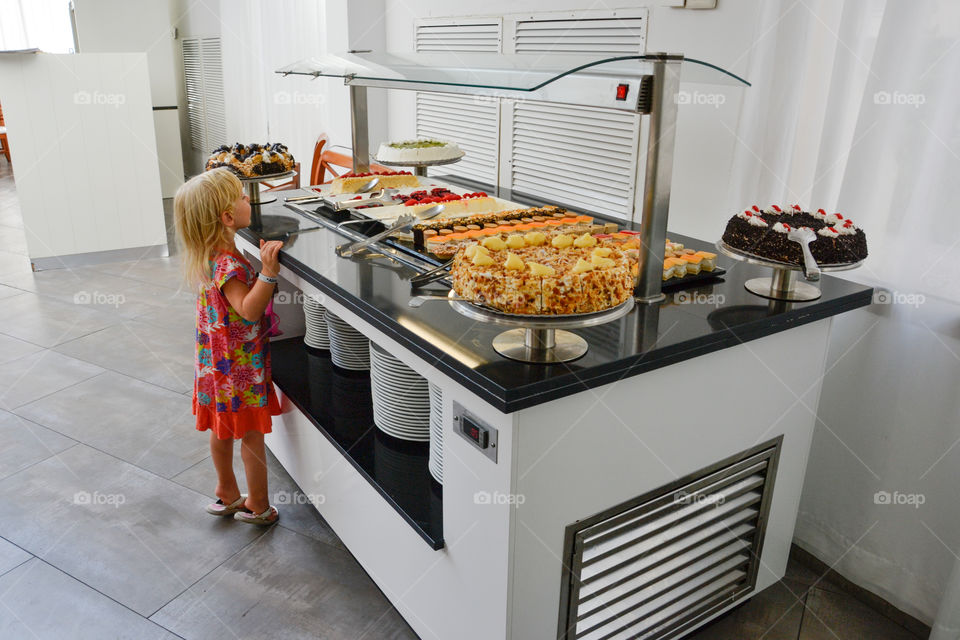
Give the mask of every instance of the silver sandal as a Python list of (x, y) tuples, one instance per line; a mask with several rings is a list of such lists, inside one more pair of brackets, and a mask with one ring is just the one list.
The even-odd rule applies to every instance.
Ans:
[(227, 516), (232, 515), (244, 509), (243, 504), (248, 495), (243, 494), (235, 501), (227, 506), (220, 498), (214, 503), (207, 505), (206, 510), (209, 514), (216, 516)]
[(235, 520), (249, 524), (260, 525), (271, 525), (279, 521), (279, 513), (275, 507), (270, 505), (265, 511), (259, 514), (255, 514), (248, 510), (241, 507), (234, 515)]

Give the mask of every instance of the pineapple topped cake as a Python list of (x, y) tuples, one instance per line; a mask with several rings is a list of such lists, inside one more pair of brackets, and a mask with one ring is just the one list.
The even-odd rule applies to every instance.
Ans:
[(587, 233), (577, 237), (562, 234), (551, 237), (542, 232), (532, 231), (525, 234), (518, 233), (505, 237), (491, 236), (478, 243), (471, 243), (459, 249), (454, 257), (450, 272), (454, 291), (460, 296), (512, 314), (537, 315), (563, 315), (598, 312), (615, 307), (627, 301), (632, 294), (637, 263), (615, 245), (600, 242)]

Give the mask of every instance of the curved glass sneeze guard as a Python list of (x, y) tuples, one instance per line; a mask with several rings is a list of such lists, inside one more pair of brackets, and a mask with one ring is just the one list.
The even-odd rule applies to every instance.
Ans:
[[(490, 90), (532, 92), (537, 91), (567, 76), (584, 76), (635, 79), (652, 73), (655, 56), (580, 56), (558, 55), (544, 56), (488, 54), (450, 52), (445, 54), (347, 53), (305, 59), (277, 70), (278, 74), (285, 74), (345, 78), (347, 83), (362, 86), (388, 86), (402, 89), (404, 84), (432, 85)], [(706, 62), (684, 57), (681, 66), (681, 80), (687, 82), (749, 86), (749, 82), (733, 73)]]

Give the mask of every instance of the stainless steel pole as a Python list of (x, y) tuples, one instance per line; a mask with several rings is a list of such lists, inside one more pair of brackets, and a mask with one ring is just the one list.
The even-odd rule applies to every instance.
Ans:
[(349, 85), (350, 92), (353, 162), (353, 172), (368, 172), (370, 167), (369, 154), (369, 139), (367, 97), (367, 88), (361, 86)]
[(654, 65), (646, 163), (646, 172), (642, 200), (641, 241), (639, 282), (636, 291), (637, 301), (648, 303), (658, 302), (664, 298), (661, 291), (663, 262), (669, 210), (677, 113), (677, 101), (682, 55), (659, 53)]

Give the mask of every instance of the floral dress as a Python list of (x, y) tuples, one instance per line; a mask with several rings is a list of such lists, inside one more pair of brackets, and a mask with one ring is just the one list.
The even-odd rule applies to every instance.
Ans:
[(223, 252), (211, 260), (212, 282), (201, 290), (197, 303), (196, 354), (193, 412), (196, 416), (196, 429), (202, 431), (213, 429), (218, 439), (241, 438), (249, 431), (271, 433), (271, 416), (280, 414), (280, 406), (272, 385), (267, 327), (261, 318), (254, 323), (246, 320), (231, 306), (220, 289), (232, 278), (237, 278), (249, 287), (253, 286), (256, 276), (251, 264), (239, 253)]

